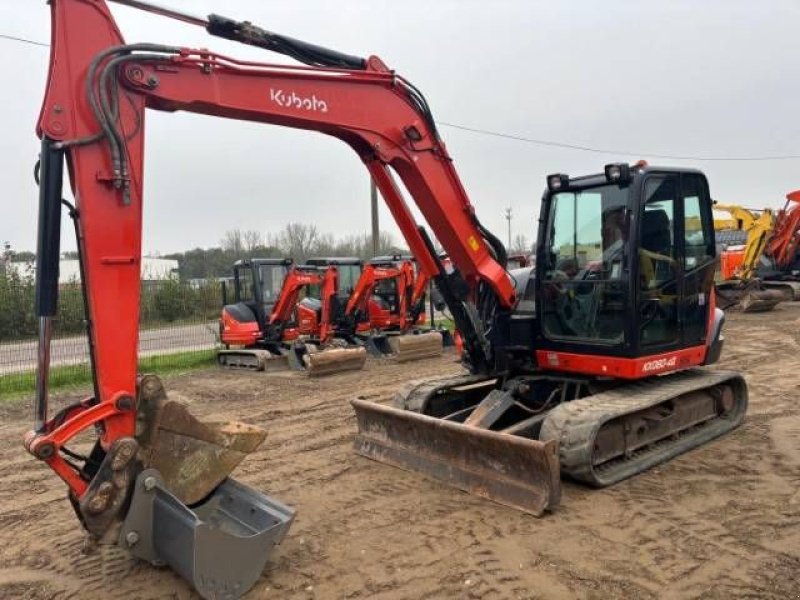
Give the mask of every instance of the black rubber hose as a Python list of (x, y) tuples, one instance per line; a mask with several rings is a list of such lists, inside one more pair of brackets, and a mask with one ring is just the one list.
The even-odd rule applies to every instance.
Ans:
[(332, 67), (359, 70), (365, 70), (367, 61), (363, 58), (347, 54), (334, 50), (271, 32), (246, 21), (238, 21), (218, 15), (211, 14), (208, 18), (208, 24), (206, 28), (209, 34), (242, 43), (255, 46), (289, 56), (305, 64), (313, 66)]

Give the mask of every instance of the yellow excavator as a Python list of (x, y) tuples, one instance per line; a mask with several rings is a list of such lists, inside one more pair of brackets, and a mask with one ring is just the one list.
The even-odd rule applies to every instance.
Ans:
[(747, 236), (742, 247), (722, 250), (720, 269), (722, 280), (716, 284), (721, 306), (727, 308), (737, 306), (745, 312), (768, 312), (787, 297), (782, 289), (771, 282), (760, 280), (756, 274), (756, 269), (774, 229), (776, 221), (772, 210), (768, 208), (757, 210), (714, 202), (714, 210), (727, 212), (731, 219), (714, 219), (715, 231), (741, 231)]

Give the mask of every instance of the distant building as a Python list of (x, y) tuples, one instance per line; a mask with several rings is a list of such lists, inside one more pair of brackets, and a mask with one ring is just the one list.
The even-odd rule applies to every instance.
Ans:
[(195, 289), (198, 289), (213, 283), (223, 284), (229, 286), (233, 285), (234, 279), (231, 275), (224, 277), (193, 278), (188, 279), (189, 286)]
[[(178, 261), (173, 259), (142, 257), (141, 262), (141, 278), (143, 282), (154, 282), (177, 278), (178, 274)], [(62, 259), (59, 264), (59, 285), (80, 282), (80, 269), (78, 259)], [(6, 264), (7, 270), (15, 272), (21, 278), (35, 277), (35, 262), (10, 262)]]

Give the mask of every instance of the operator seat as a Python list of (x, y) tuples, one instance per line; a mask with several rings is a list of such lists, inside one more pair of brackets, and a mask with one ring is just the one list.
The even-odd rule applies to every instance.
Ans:
[(673, 248), (670, 219), (666, 211), (659, 209), (644, 211), (641, 230), (642, 234), (639, 253), (640, 283), (644, 299), (659, 301), (653, 317), (643, 324), (639, 339), (645, 344), (669, 343), (675, 339), (677, 312), (676, 262), (673, 253)]
[(674, 267), (675, 263), (672, 250), (672, 240), (670, 220), (665, 210), (652, 210), (644, 212), (642, 221), (640, 251), (640, 267), (641, 285), (643, 289), (652, 289), (657, 288), (674, 279), (675, 274)]
[(644, 211), (642, 225), (642, 236), (641, 247), (653, 253), (670, 256), (672, 243), (670, 227), (670, 221), (666, 211), (661, 210)]

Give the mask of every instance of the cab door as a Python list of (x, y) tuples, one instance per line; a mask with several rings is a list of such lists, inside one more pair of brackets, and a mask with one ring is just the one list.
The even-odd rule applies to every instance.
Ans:
[(681, 290), (681, 268), (679, 234), (680, 194), (680, 176), (675, 173), (647, 175), (643, 183), (643, 194), (639, 215), (638, 240), (638, 254), (634, 259), (638, 276), (635, 280), (639, 350), (642, 355), (655, 354), (674, 349), (681, 345), (679, 310)]
[(716, 264), (711, 203), (707, 181), (701, 173), (676, 173), (650, 174), (645, 178), (640, 214), (639, 233), (637, 293), (639, 353), (644, 356), (703, 344), (705, 340), (710, 298)]
[(699, 173), (682, 173), (681, 178), (681, 216), (678, 229), (681, 240), (682, 280), (681, 300), (679, 308), (679, 316), (682, 332), (682, 347), (696, 346), (705, 343), (709, 311), (709, 303), (716, 265), (716, 253), (713, 226), (712, 204), (706, 179)]

